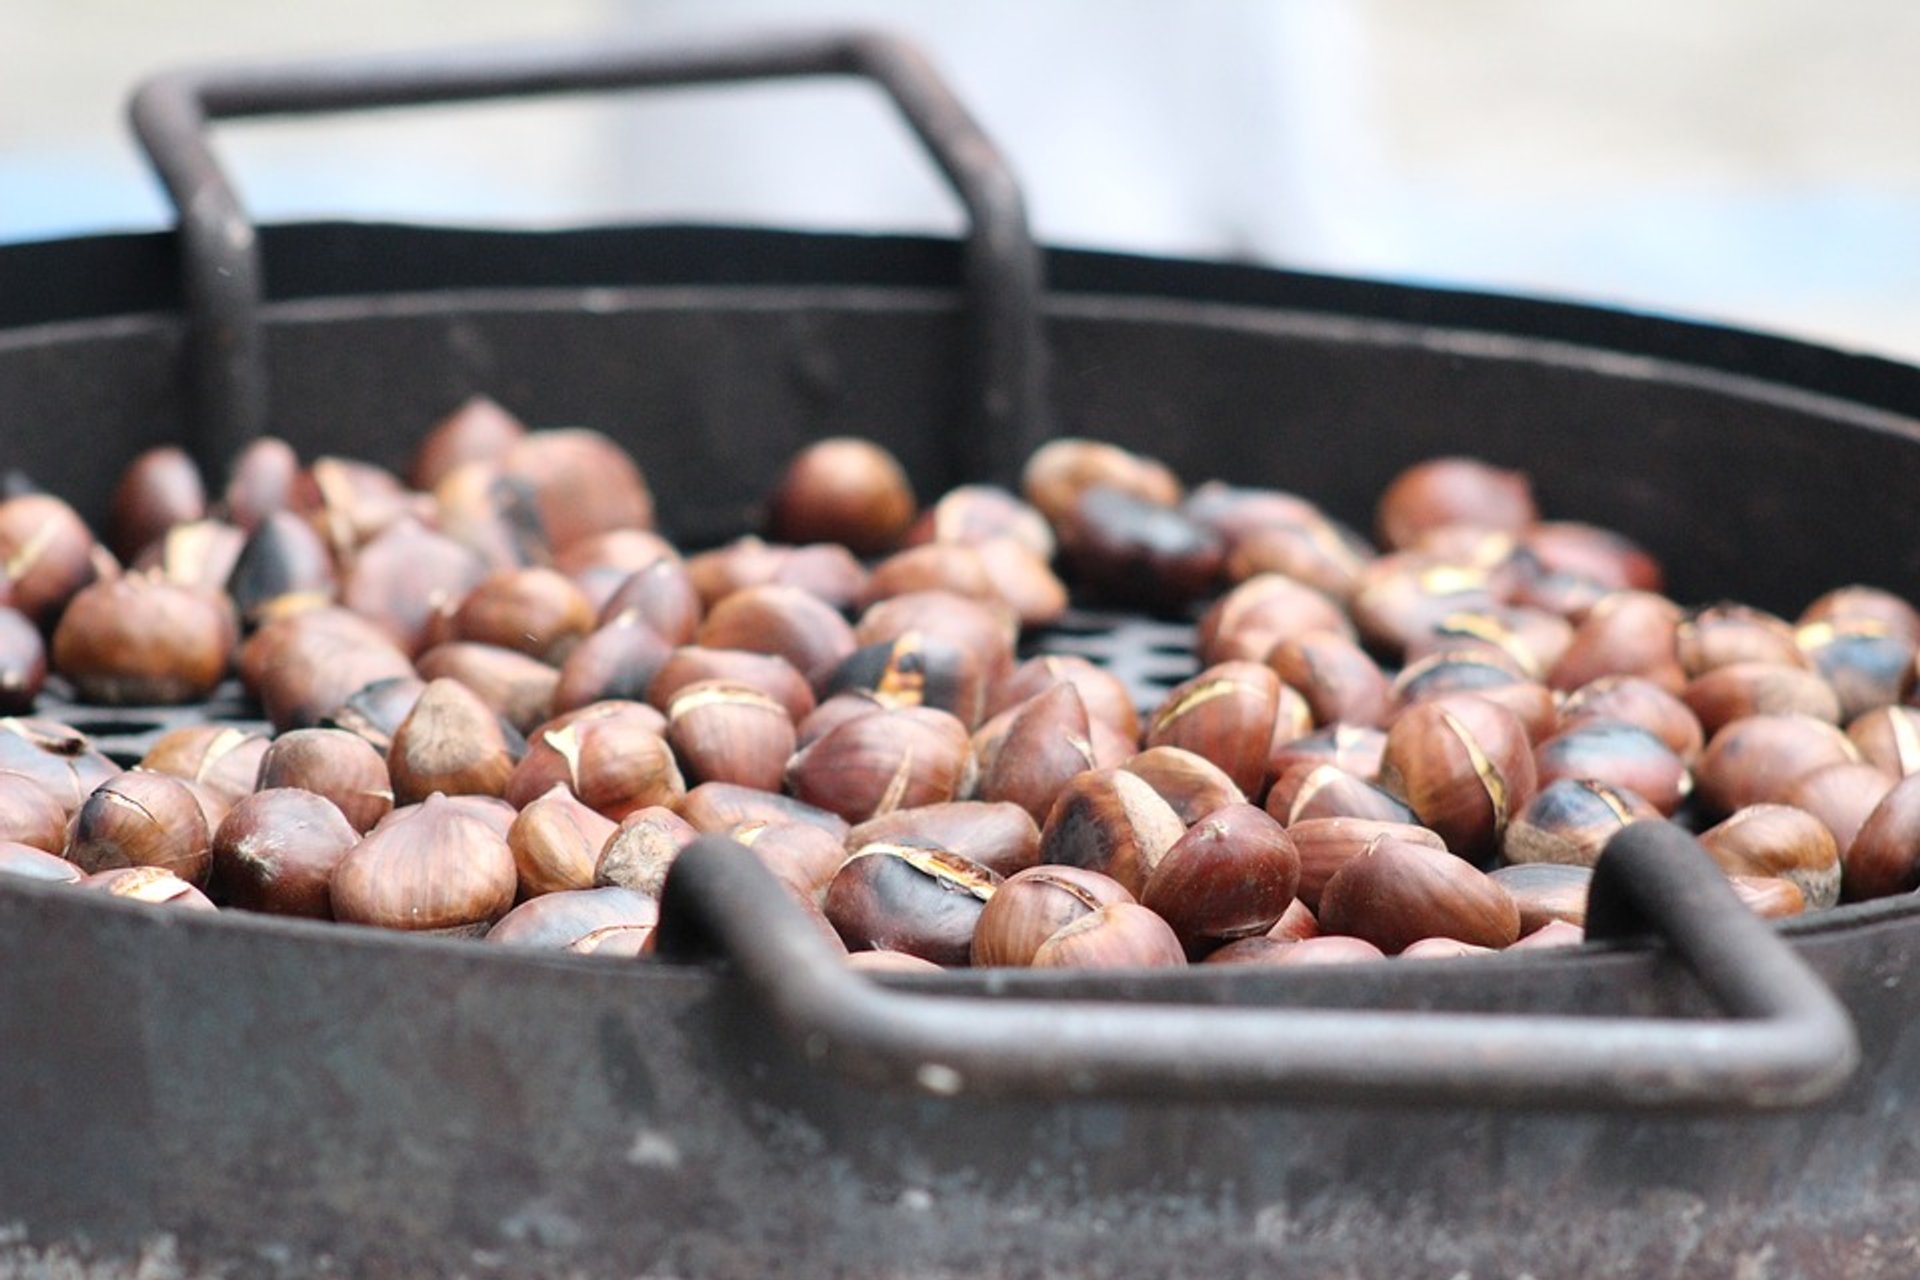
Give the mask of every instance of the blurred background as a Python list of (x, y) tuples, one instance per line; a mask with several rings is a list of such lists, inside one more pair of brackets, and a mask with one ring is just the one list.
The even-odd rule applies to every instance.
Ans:
[[(883, 25), (919, 39), (1012, 158), (1045, 241), (1566, 296), (1737, 323), (1920, 361), (1920, 75), (1920, 7), (1909, 0), (1714, 0), (1536, 4), (1525, 0), (1213, 0), (1201, 6), (1161, 0), (542, 0), (365, 0), (264, 4), (249, 0), (5, 0), (0, 55), (0, 242), (164, 226), (170, 218), (122, 123), (125, 92), (145, 71), (182, 62), (613, 35), (664, 40), (841, 21)], [(959, 216), (892, 115), (862, 86), (821, 83), (221, 126), (221, 147), (262, 220), (336, 216), (509, 226), (690, 219), (833, 228), (952, 231)]]

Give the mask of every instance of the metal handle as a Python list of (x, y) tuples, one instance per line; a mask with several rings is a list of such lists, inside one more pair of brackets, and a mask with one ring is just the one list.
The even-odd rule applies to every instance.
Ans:
[(752, 855), (723, 837), (705, 837), (680, 854), (666, 882), (658, 947), (667, 958), (724, 955), (743, 974), (792, 1045), (807, 1057), (861, 1080), (933, 1093), (1042, 1097), (1132, 1095), (1195, 1100), (1244, 1099), (1643, 1109), (1744, 1110), (1792, 1107), (1831, 1096), (1859, 1062), (1858, 1043), (1846, 1010), (1778, 936), (1737, 901), (1720, 872), (1688, 834), (1672, 824), (1644, 822), (1614, 836), (1594, 872), (1587, 913), (1590, 937), (1612, 939), (1652, 931), (1673, 948), (1728, 1016), (1718, 1020), (1259, 1008), (991, 997), (964, 999), (882, 986), (850, 971)]
[(964, 473), (1008, 478), (1043, 437), (1040, 256), (1030, 236), (1022, 194), (1001, 154), (917, 49), (900, 39), (867, 32), (834, 32), (729, 42), (723, 46), (655, 49), (597, 45), (458, 51), (170, 72), (140, 85), (129, 108), (136, 135), (178, 209), (200, 444), (210, 458), (229, 456), (270, 422), (261, 306), (263, 281), (256, 232), (208, 143), (209, 119), (297, 114), (558, 93), (814, 76), (858, 76), (883, 89), (960, 198), (969, 218), (965, 263), (972, 392), (970, 434), (954, 433), (955, 452), (975, 461)]

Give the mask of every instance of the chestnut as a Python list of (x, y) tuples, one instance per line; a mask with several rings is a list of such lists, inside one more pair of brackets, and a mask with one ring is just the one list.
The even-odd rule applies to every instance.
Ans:
[(1600, 782), (1639, 795), (1663, 815), (1672, 815), (1691, 791), (1692, 781), (1686, 764), (1655, 735), (1637, 725), (1594, 719), (1541, 742), (1534, 751), (1537, 784), (1542, 787), (1563, 779)]
[(154, 866), (174, 873), (196, 887), (206, 883), (211, 866), (211, 835), (198, 802), (182, 782), (164, 775), (130, 770), (107, 779), (78, 807), (70, 827), (64, 856), (89, 873), (131, 866)]
[(1412, 824), (1416, 818), (1411, 809), (1392, 795), (1334, 765), (1304, 761), (1292, 766), (1276, 780), (1266, 799), (1264, 811), (1285, 825), (1316, 818), (1351, 817)]
[(985, 713), (996, 714), (1025, 701), (1057, 683), (1068, 682), (1075, 686), (1090, 718), (1104, 721), (1127, 739), (1138, 739), (1140, 722), (1131, 692), (1122, 680), (1107, 669), (1079, 655), (1040, 654), (1023, 662), (992, 688)]
[(1054, 624), (1065, 614), (1069, 603), (1067, 586), (1054, 573), (1045, 557), (1032, 551), (1024, 544), (1010, 537), (991, 540), (974, 545), (973, 551), (994, 595), (1027, 626), (1040, 627)]
[(593, 534), (620, 528), (651, 529), (654, 515), (653, 497), (641, 472), (627, 451), (599, 432), (581, 428), (537, 430), (513, 442), (496, 463), (503, 475), (526, 484), (548, 539), (556, 551)]
[(896, 809), (957, 799), (972, 785), (974, 764), (969, 737), (963, 725), (951, 715), (925, 706), (881, 710), (842, 723), (797, 752), (786, 767), (786, 788), (801, 801), (824, 808), (854, 824)]
[(460, 603), (452, 618), (455, 634), (463, 640), (517, 651), (552, 665), (558, 665), (577, 642), (595, 627), (595, 611), (583, 592), (567, 578), (551, 569), (534, 567), (507, 570), (490, 575), (475, 586)]
[(1219, 766), (1245, 794), (1258, 794), (1262, 788), (1280, 700), (1280, 680), (1270, 668), (1251, 662), (1218, 663), (1172, 689), (1149, 719), (1144, 737), (1146, 747), (1172, 746), (1190, 750)]
[(1351, 638), (1335, 632), (1309, 632), (1279, 642), (1265, 659), (1284, 684), (1299, 691), (1305, 699), (1315, 724), (1342, 723), (1363, 726), (1383, 725), (1392, 705), (1392, 685), (1377, 663)]
[(1678, 694), (1689, 679), (1679, 660), (1677, 634), (1681, 618), (1679, 607), (1663, 597), (1645, 591), (1620, 591), (1607, 595), (1592, 606), (1578, 626), (1567, 649), (1549, 671), (1548, 684), (1555, 689), (1569, 691), (1608, 675), (1634, 675), (1648, 680), (1669, 693)]
[(1034, 452), (1024, 465), (1021, 480), (1022, 495), (1057, 529), (1071, 520), (1083, 494), (1096, 485), (1118, 490), (1159, 506), (1172, 508), (1182, 500), (1183, 488), (1177, 477), (1162, 463), (1112, 444), (1084, 439), (1067, 437), (1054, 439)]
[(1561, 777), (1545, 783), (1523, 810), (1509, 823), (1502, 846), (1502, 855), (1508, 864), (1553, 863), (1593, 866), (1610, 838), (1631, 823), (1665, 816), (1660, 809), (1630, 789), (1591, 778)]
[(52, 637), (54, 667), (72, 682), (84, 700), (114, 705), (150, 705), (192, 702), (208, 696), (225, 673), (237, 638), (229, 605), (223, 596), (172, 584), (155, 577), (133, 574), (82, 589), (66, 608)]
[(1920, 709), (1889, 706), (1868, 711), (1845, 726), (1847, 735), (1863, 759), (1879, 767), (1891, 777), (1901, 778), (1920, 771)]
[(598, 617), (599, 626), (604, 627), (621, 618), (632, 618), (644, 623), (671, 646), (691, 643), (703, 616), (704, 606), (685, 564), (675, 557), (663, 555), (624, 578), (601, 605)]
[[(890, 705), (874, 692), (866, 690), (849, 690), (833, 694), (817, 705), (796, 727), (796, 749), (805, 747), (845, 722), (885, 709)], [(975, 750), (984, 763), (987, 757), (982, 748), (984, 737), (995, 722), (990, 722), (974, 736)]]
[(233, 806), (212, 836), (210, 895), (222, 904), (247, 910), (332, 919), (329, 883), (334, 868), (361, 836), (329, 800), (296, 788), (271, 788), (246, 796)]
[(645, 700), (653, 681), (674, 652), (669, 643), (633, 612), (619, 614), (580, 641), (561, 664), (551, 697), (551, 711), (557, 715), (602, 700)]
[(436, 645), (419, 656), (416, 669), (421, 678), (428, 681), (451, 679), (468, 688), (487, 708), (521, 733), (527, 733), (554, 714), (559, 675), (551, 666), (523, 652), (501, 646), (467, 641), (455, 641)]
[(27, 775), (0, 771), (0, 842), (29, 846), (54, 854), (60, 853), (66, 845), (67, 812), (50, 791)]
[(631, 958), (650, 950), (659, 910), (656, 901), (616, 886), (558, 891), (528, 900), (513, 908), (487, 930), (482, 939), (488, 943)]
[(1502, 469), (1480, 460), (1466, 457), (1440, 457), (1418, 463), (1399, 472), (1380, 495), (1376, 510), (1376, 527), (1382, 544), (1394, 548), (1409, 547), (1434, 528), (1460, 525), (1520, 534), (1539, 519), (1528, 478), (1521, 472)]
[(1446, 613), (1423, 634), (1409, 637), (1406, 660), (1413, 663), (1439, 652), (1475, 652), (1511, 664), (1517, 673), (1540, 681), (1571, 645), (1573, 625), (1560, 615), (1525, 605), (1509, 605), (1479, 611)]
[(999, 486), (966, 483), (949, 490), (931, 506), (924, 510), (902, 539), (906, 545), (937, 542), (977, 545), (1006, 540), (1022, 547), (1044, 562), (1052, 559), (1057, 544), (1046, 518), (1036, 509)]
[(415, 447), (407, 472), (408, 483), (417, 490), (429, 490), (460, 465), (473, 461), (497, 462), (527, 433), (525, 425), (514, 415), (486, 396), (471, 396), (430, 428)]
[[(614, 529), (580, 539), (555, 553), (550, 566), (567, 576), (588, 597), (601, 624), (630, 607), (651, 608), (656, 602), (667, 606), (660, 623), (683, 618), (689, 636), (703, 606), (688, 574), (684, 558), (671, 542), (652, 530)], [(636, 594), (621, 604), (613, 603), (619, 591), (648, 569), (657, 570), (634, 585)]]
[(1153, 911), (1135, 903), (1122, 902), (1105, 905), (1062, 926), (1035, 950), (1031, 963), (1034, 968), (1126, 969), (1182, 966), (1186, 961), (1184, 950), (1172, 928)]
[(561, 782), (590, 807), (615, 822), (638, 809), (656, 805), (672, 807), (686, 792), (686, 783), (652, 709), (640, 704), (612, 702), (591, 705), (548, 723), (529, 737), (526, 755), (513, 768), (502, 793), (511, 805), (524, 805)]
[(1267, 772), (1276, 779), (1296, 765), (1305, 762), (1331, 764), (1366, 781), (1377, 781), (1384, 754), (1386, 733), (1373, 727), (1336, 723), (1270, 749)]
[(30, 711), (44, 684), (47, 672), (46, 647), (39, 631), (25, 615), (14, 609), (0, 605), (0, 714), (18, 714)]
[(1896, 784), (1870, 814), (1851, 844), (1843, 851), (1842, 896), (1845, 901), (1854, 902), (1911, 892), (1920, 887), (1920, 786), (1919, 775), (1910, 775)]
[(1592, 721), (1605, 720), (1635, 724), (1657, 736), (1679, 759), (1691, 765), (1705, 744), (1705, 734), (1698, 716), (1679, 698), (1640, 676), (1603, 676), (1567, 694), (1560, 703), (1555, 731), (1564, 731)]
[(1728, 875), (1780, 878), (1794, 882), (1809, 906), (1830, 907), (1839, 899), (1842, 876), (1840, 853), (1847, 846), (1839, 844), (1825, 824), (1805, 810), (1782, 804), (1748, 805), (1699, 835), (1699, 843)]
[(1461, 563), (1426, 552), (1404, 551), (1381, 556), (1363, 567), (1348, 602), (1354, 625), (1371, 650), (1398, 658), (1427, 644), (1430, 637), (1451, 618), (1488, 613), (1502, 605), (1507, 594), (1484, 565)]
[(342, 574), (340, 603), (382, 628), (406, 653), (418, 655), (452, 630), (451, 612), (486, 578), (487, 565), (471, 548), (408, 517), (397, 520), (358, 549)]
[(656, 900), (662, 892), (668, 870), (680, 851), (700, 836), (701, 832), (670, 809), (659, 806), (648, 806), (626, 814), (614, 829), (603, 838), (589, 872), (590, 882), (599, 885), (617, 885)]
[(836, 840), (845, 841), (851, 825), (837, 814), (789, 796), (726, 783), (708, 782), (695, 786), (674, 806), (680, 816), (702, 833), (723, 832), (743, 822), (757, 820), (772, 822), (804, 822), (829, 832)]
[(1316, 512), (1293, 522), (1278, 522), (1249, 528), (1230, 537), (1222, 572), (1228, 582), (1238, 583), (1263, 573), (1279, 573), (1336, 599), (1344, 600), (1354, 593), (1374, 552), (1358, 534)]
[(416, 808), (396, 813), (347, 852), (330, 877), (330, 898), (336, 920), (405, 930), (474, 936), (483, 932), (513, 906), (517, 880), (515, 864), (504, 834), (451, 798), (434, 793)]
[(533, 484), (523, 478), (502, 473), (497, 463), (478, 461), (458, 465), (436, 484), (432, 495), (438, 530), (473, 550), (492, 571), (548, 564), (554, 559), (555, 548), (541, 514)]
[(1225, 543), (1216, 532), (1186, 517), (1181, 511), (1112, 486), (1094, 485), (1084, 490), (1064, 520), (1056, 520), (1061, 556), (1079, 587), (1097, 598), (1170, 614), (1211, 593), (1224, 561)]
[(1118, 768), (1080, 773), (1062, 789), (1042, 825), (1041, 862), (1078, 866), (1111, 876), (1137, 897), (1166, 851), (1186, 833), (1186, 827), (1172, 808), (1139, 776)]
[(1874, 765), (1863, 762), (1839, 762), (1819, 767), (1802, 775), (1787, 786), (1780, 798), (1782, 803), (1812, 814), (1832, 833), (1839, 850), (1848, 848), (1867, 818), (1898, 780)]
[(895, 546), (917, 515), (917, 502), (904, 470), (893, 454), (870, 440), (836, 436), (808, 445), (790, 460), (769, 500), (768, 524), (773, 536), (789, 542), (838, 542), (863, 555), (879, 554)]
[(412, 663), (378, 628), (344, 609), (324, 608), (277, 619), (261, 627), (244, 645), (240, 654), (241, 677), (277, 729), (313, 726), (335, 713), (354, 693), (377, 681), (416, 675)]
[(1803, 714), (1835, 725), (1841, 722), (1842, 706), (1832, 686), (1816, 672), (1801, 668), (1761, 662), (1740, 662), (1715, 668), (1691, 680), (1682, 691), (1683, 702), (1695, 713), (1705, 733), (1711, 735), (1730, 722), (1751, 715)]
[(723, 781), (768, 790), (779, 790), (787, 762), (796, 748), (795, 727), (784, 706), (766, 694), (746, 684), (722, 680), (697, 681), (678, 690), (667, 708), (666, 740), (685, 775), (694, 782)]
[(1858, 622), (1871, 624), (1912, 644), (1920, 645), (1920, 612), (1904, 599), (1881, 588), (1853, 583), (1828, 591), (1808, 605), (1796, 621), (1801, 628), (1822, 624), (1843, 625)]
[(1337, 817), (1304, 820), (1290, 826), (1288, 832), (1300, 857), (1301, 871), (1296, 891), (1300, 901), (1317, 914), (1323, 887), (1339, 869), (1378, 839), (1389, 838), (1425, 844), (1434, 849), (1445, 851), (1447, 846), (1437, 834), (1426, 828), (1415, 825), (1359, 818)]
[(287, 510), (268, 514), (249, 534), (223, 587), (250, 628), (278, 618), (332, 602), (338, 589), (332, 553), (322, 538), (305, 519)]
[(1187, 946), (1255, 935), (1270, 929), (1293, 900), (1299, 877), (1299, 852), (1280, 824), (1261, 810), (1245, 803), (1224, 807), (1202, 818), (1166, 851), (1146, 877), (1140, 902), (1162, 917)]
[(1572, 575), (1592, 583), (1605, 590), (1663, 591), (1665, 575), (1657, 559), (1620, 532), (1573, 521), (1542, 521), (1520, 532), (1520, 547), (1548, 574)]
[(617, 830), (616, 824), (580, 802), (562, 783), (520, 808), (505, 836), (516, 867), (520, 897), (531, 898), (544, 894), (592, 887), (602, 852)]
[(1371, 942), (1359, 937), (1329, 934), (1309, 938), (1287, 945), (1283, 951), (1272, 956), (1265, 962), (1281, 966), (1341, 964), (1382, 960), (1386, 958), (1385, 952)]
[(1074, 866), (1038, 865), (1015, 873), (999, 885), (980, 913), (970, 947), (970, 962), (975, 966), (1028, 966), (1041, 944), (1068, 923), (1112, 903), (1134, 902), (1133, 896), (1115, 880), (1099, 873)]
[(1183, 825), (1191, 825), (1206, 814), (1229, 805), (1245, 802), (1247, 796), (1218, 765), (1192, 751), (1176, 746), (1155, 746), (1130, 757), (1120, 767), (1147, 782), (1174, 811)]
[(1203, 613), (1196, 630), (1195, 651), (1200, 661), (1209, 665), (1230, 660), (1264, 662), (1277, 645), (1294, 637), (1321, 631), (1352, 638), (1353, 624), (1339, 606), (1321, 593), (1278, 574), (1261, 574), (1248, 579), (1221, 596)]
[(288, 507), (300, 468), (299, 456), (288, 443), (275, 437), (267, 436), (250, 441), (234, 458), (223, 494), (222, 505), (228, 518), (241, 529), (250, 532), (271, 515)]
[(901, 951), (946, 966), (967, 965), (978, 919), (1002, 878), (989, 870), (950, 852), (913, 845), (879, 843), (862, 847), (846, 859), (827, 887), (823, 905), (824, 913), (851, 950), (882, 949)]
[(1088, 714), (1075, 685), (1062, 682), (1034, 697), (1015, 711), (1005, 735), (979, 778), (978, 793), (981, 800), (1014, 802), (1037, 822), (1044, 819), (1061, 787), (1076, 774), (1096, 767)]
[(1274, 941), (1287, 942), (1301, 941), (1319, 935), (1318, 922), (1311, 909), (1297, 895), (1272, 927), (1263, 936)]
[(852, 628), (834, 608), (799, 587), (771, 586), (747, 587), (720, 600), (708, 612), (696, 633), (696, 642), (703, 647), (740, 650), (780, 656), (792, 664), (818, 693), (836, 666), (858, 648)]
[(979, 724), (986, 701), (986, 680), (975, 653), (942, 638), (913, 629), (888, 641), (856, 649), (838, 664), (824, 682), (823, 689), (828, 695), (853, 690), (871, 691), (881, 703), (891, 706), (926, 705), (949, 711), (970, 727)]
[(1736, 875), (1729, 877), (1729, 883), (1742, 904), (1761, 918), (1776, 919), (1800, 914), (1808, 907), (1803, 891), (1790, 880), (1774, 877), (1753, 877)]
[(1018, 617), (1000, 603), (977, 600), (943, 590), (913, 592), (877, 602), (862, 613), (854, 628), (854, 647), (862, 647), (891, 641), (912, 630), (938, 637), (973, 652), (988, 682), (996, 681), (1013, 668), (1014, 648), (1018, 633)]
[(1712, 735), (1694, 772), (1698, 797), (1708, 813), (1723, 817), (1746, 805), (1780, 800), (1788, 786), (1801, 776), (1824, 765), (1860, 759), (1850, 740), (1835, 725), (1800, 714), (1772, 715), (1747, 716), (1728, 723)]
[(1709, 671), (1737, 663), (1756, 663), (1807, 668), (1810, 664), (1797, 643), (1793, 628), (1779, 617), (1745, 605), (1720, 604), (1692, 611), (1677, 624), (1675, 631), (1675, 652), (1684, 672), (1693, 679)]
[(1876, 707), (1904, 701), (1914, 690), (1916, 643), (1906, 636), (1897, 634), (1884, 624), (1866, 621), (1816, 623), (1800, 627), (1795, 633), (1795, 641), (1816, 672), (1833, 688), (1839, 703), (1839, 720), (1847, 722)]
[(848, 968), (866, 973), (932, 973), (942, 971), (943, 966), (904, 952), (881, 949), (847, 953), (845, 962)]
[(1523, 724), (1510, 710), (1471, 695), (1448, 695), (1415, 705), (1400, 715), (1388, 730), (1380, 777), (1380, 786), (1409, 805), (1424, 825), (1438, 833), (1451, 851), (1470, 861), (1489, 862), (1500, 847), (1509, 818), (1524, 808), (1536, 789), (1536, 766)]
[(204, 589), (224, 589), (246, 541), (246, 535), (236, 526), (212, 519), (189, 522), (174, 526), (131, 561), (129, 567), (137, 571), (153, 573), (179, 585)]
[[(861, 842), (848, 841), (846, 845), (821, 828), (802, 822), (778, 822), (750, 821), (728, 829), (729, 837), (748, 847), (759, 860), (780, 879), (807, 896), (809, 900), (823, 895), (827, 886), (846, 858), (848, 847), (861, 847)], [(905, 843), (938, 844), (924, 839), (911, 839)]]
[(23, 774), (45, 789), (70, 816), (102, 782), (119, 773), (119, 766), (98, 751), (89, 738), (68, 726), (36, 718), (0, 717), (0, 771)]
[(1317, 915), (1325, 931), (1362, 937), (1392, 955), (1421, 938), (1444, 937), (1491, 948), (1505, 947), (1519, 938), (1520, 915), (1512, 897), (1499, 884), (1458, 857), (1414, 842), (1385, 837), (1374, 841), (1332, 875), (1322, 891)]
[(230, 726), (214, 724), (189, 724), (167, 731), (154, 741), (138, 764), (140, 769), (165, 774), (206, 787), (230, 804), (255, 790), (262, 760), (270, 743), (265, 736)]
[(1523, 927), (1523, 936), (1507, 949), (1512, 950), (1520, 949), (1539, 950), (1578, 946), (1585, 942), (1585, 931), (1583, 927), (1565, 920), (1553, 919), (1529, 931)]
[(320, 795), (332, 802), (353, 829), (363, 833), (373, 827), (395, 804), (385, 757), (361, 737), (341, 729), (315, 728), (290, 731), (261, 746), (255, 771), (258, 789), (297, 788)]
[(411, 709), (426, 684), (416, 676), (409, 675), (377, 679), (349, 695), (318, 727), (338, 728), (353, 734), (372, 746), (383, 762), (390, 750), (393, 733)]
[(451, 679), (431, 680), (395, 733), (387, 762), (395, 802), (401, 806), (420, 802), (432, 794), (502, 796), (515, 766), (499, 722), (491, 709), (463, 684)]
[(647, 690), (647, 702), (664, 712), (680, 689), (699, 680), (723, 679), (752, 686), (781, 703), (797, 726), (804, 721), (817, 704), (811, 686), (789, 661), (777, 655), (734, 649), (683, 646), (673, 651), (661, 664)]
[(1522, 935), (1530, 935), (1549, 924), (1558, 922), (1584, 928), (1592, 870), (1591, 865), (1542, 861), (1504, 866), (1490, 873), (1490, 877), (1510, 894), (1519, 910)]
[(920, 806), (879, 815), (860, 824), (847, 833), (846, 846), (852, 850), (876, 842), (932, 845), (963, 856), (1009, 878), (1038, 862), (1041, 833), (1037, 821), (1024, 809), (1014, 803), (970, 800)]
[(0, 839), (0, 878), (10, 877), (53, 883), (71, 884), (80, 882), (84, 876), (79, 867), (55, 853), (40, 847)]
[(109, 502), (111, 546), (124, 559), (130, 559), (173, 526), (201, 519), (206, 513), (207, 499), (204, 483), (196, 465), (185, 451), (175, 446), (159, 446), (141, 453), (122, 473)]
[(1407, 665), (1392, 682), (1393, 715), (1417, 703), (1452, 694), (1471, 694), (1506, 707), (1519, 717), (1531, 740), (1550, 735), (1558, 710), (1553, 692), (1526, 675), (1509, 659), (1487, 652), (1441, 651)]
[(73, 508), (59, 499), (43, 493), (27, 493), (0, 500), (0, 601), (25, 615), (42, 628), (48, 627), (77, 593), (98, 577), (92, 534)]
[(851, 611), (866, 594), (868, 571), (845, 547), (831, 542), (795, 546), (769, 544), (754, 536), (746, 536), (720, 547), (694, 555), (685, 562), (689, 580), (705, 609), (737, 590), (757, 585), (781, 585), (802, 588), (838, 610)]
[(1430, 937), (1411, 942), (1399, 952), (1399, 957), (1405, 959), (1449, 959), (1475, 955), (1491, 954), (1495, 948), (1458, 941), (1452, 938)]

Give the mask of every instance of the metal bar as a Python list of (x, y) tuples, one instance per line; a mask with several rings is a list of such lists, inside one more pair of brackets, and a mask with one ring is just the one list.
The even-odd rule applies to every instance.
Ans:
[(1041, 259), (1029, 231), (1023, 197), (1001, 153), (920, 53), (903, 40), (866, 31), (737, 40), (721, 46), (660, 49), (589, 45), (455, 51), (169, 72), (141, 84), (129, 104), (134, 131), (179, 212), (200, 448), (209, 462), (222, 458), (269, 427), (271, 414), (262, 323), (263, 275), (255, 229), (209, 144), (206, 127), (211, 119), (306, 114), (430, 103), (795, 77), (855, 76), (881, 87), (959, 197), (969, 221), (965, 257), (970, 431), (953, 433), (951, 462), (956, 476), (1010, 481), (1024, 456), (1045, 437), (1043, 350), (1040, 331)]
[(1739, 904), (1717, 869), (1686, 833), (1667, 823), (1641, 823), (1614, 837), (1596, 870), (1589, 913), (1593, 937), (1614, 938), (1647, 929), (1659, 934), (1730, 1016), (1719, 1020), (1429, 1013), (952, 997), (879, 985), (849, 970), (749, 853), (722, 837), (703, 838), (681, 854), (667, 880), (658, 945), (668, 959), (720, 954), (732, 962), (794, 1047), (807, 1058), (860, 1080), (943, 1095), (1132, 1096), (1182, 1100), (1279, 1099), (1295, 1102), (1732, 1111), (1792, 1108), (1831, 1096), (1859, 1062), (1859, 1047), (1845, 1010), (1780, 939)]

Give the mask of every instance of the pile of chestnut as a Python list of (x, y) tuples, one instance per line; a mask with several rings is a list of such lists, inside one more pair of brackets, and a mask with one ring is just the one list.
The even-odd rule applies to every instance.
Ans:
[[(1732, 603), (1685, 609), (1663, 596), (1661, 566), (1620, 533), (1541, 518), (1525, 477), (1465, 458), (1438, 459), (1405, 470), (1378, 499), (1376, 547), (1297, 494), (1208, 483), (1189, 491), (1163, 464), (1105, 443), (1056, 439), (1026, 462), (1020, 492), (964, 485), (922, 508), (896, 459), (871, 441), (825, 439), (794, 456), (765, 504), (761, 536), (685, 554), (653, 530), (653, 497), (632, 456), (595, 431), (529, 429), (494, 403), (474, 400), (431, 429), (405, 475), (260, 439), (236, 457), (218, 494), (179, 449), (149, 450), (119, 480), (104, 543), (58, 497), (25, 491), (0, 506), (0, 873), (69, 881), (144, 901), (264, 911), (614, 955), (649, 949), (666, 868), (702, 832), (731, 835), (860, 966), (1290, 964), (1577, 943), (1592, 863), (1625, 824), (1681, 813), (1751, 909), (1773, 917), (1920, 886), (1920, 712), (1911, 707), (1920, 613), (1886, 590), (1841, 586), (1790, 620)], [(1147, 708), (1096, 662), (1020, 648), (1069, 608), (1078, 599), (1196, 618), (1193, 675)], [(124, 772), (75, 730), (30, 716), (49, 665), (84, 701), (123, 705), (196, 703), (234, 671), (276, 733), (205, 723), (169, 731)]]

